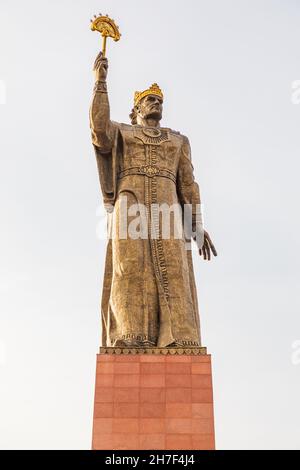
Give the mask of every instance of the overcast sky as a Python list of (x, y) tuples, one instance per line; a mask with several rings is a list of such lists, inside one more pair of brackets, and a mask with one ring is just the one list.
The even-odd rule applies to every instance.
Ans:
[(205, 223), (219, 252), (219, 257), (207, 264), (195, 253), (194, 260), (201, 318), (203, 343), (212, 354), (217, 448), (221, 449), (300, 448), (300, 344), (299, 137), (300, 105), (295, 88), (300, 77), (300, 3), (296, 0), (189, 0), (185, 1), (89, 0), (0, 0), (0, 201), (1, 219), (0, 242), (0, 449), (89, 449), (91, 445), (95, 360), (100, 342), (100, 299), (104, 266), (105, 242), (96, 235), (101, 219), (101, 198), (95, 159), (90, 139), (88, 114), (93, 84), (92, 65), (100, 46), (100, 35), (90, 32), (89, 20), (94, 13), (108, 13), (119, 24), (122, 35), (120, 43), (108, 42), (109, 73), (108, 80), (112, 119), (128, 123), (134, 93), (157, 81), (165, 95), (163, 125), (182, 132), (190, 138), (196, 177), (201, 189), (205, 212)]

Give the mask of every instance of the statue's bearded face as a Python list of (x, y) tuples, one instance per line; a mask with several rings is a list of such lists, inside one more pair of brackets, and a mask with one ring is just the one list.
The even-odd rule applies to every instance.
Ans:
[(163, 104), (163, 100), (160, 96), (154, 95), (148, 95), (142, 99), (138, 105), (137, 108), (138, 116), (139, 114), (142, 118), (146, 119), (153, 118), (151, 119), (161, 120), (162, 116)]

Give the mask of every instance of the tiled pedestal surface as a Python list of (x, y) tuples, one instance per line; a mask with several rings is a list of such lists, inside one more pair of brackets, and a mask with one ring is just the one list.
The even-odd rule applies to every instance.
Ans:
[(123, 450), (137, 450), (141, 449), (158, 450), (162, 449), (173, 450), (213, 450), (215, 445), (214, 434), (213, 401), (211, 365), (211, 355), (172, 355), (140, 354), (121, 355), (113, 354), (99, 354), (97, 358), (96, 381), (93, 428), (92, 449)]

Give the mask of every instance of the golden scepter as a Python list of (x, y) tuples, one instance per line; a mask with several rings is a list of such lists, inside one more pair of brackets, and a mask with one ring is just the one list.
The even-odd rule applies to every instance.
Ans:
[(115, 23), (113, 19), (109, 18), (108, 15), (105, 16), (100, 13), (98, 17), (94, 14), (94, 19), (91, 19), (91, 30), (100, 32), (102, 36), (103, 40), (102, 49), (103, 57), (105, 57), (106, 51), (106, 43), (107, 37), (111, 37), (114, 41), (118, 41), (120, 39), (121, 35), (118, 27)]

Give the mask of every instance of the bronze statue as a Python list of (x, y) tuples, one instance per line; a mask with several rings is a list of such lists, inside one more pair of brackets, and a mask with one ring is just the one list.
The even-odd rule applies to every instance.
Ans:
[(199, 217), (200, 197), (199, 188), (194, 178), (190, 147), (187, 137), (168, 128), (160, 126), (163, 106), (163, 94), (157, 84), (153, 84), (149, 89), (135, 93), (133, 110), (130, 115), (132, 125), (111, 121), (106, 81), (108, 66), (108, 59), (100, 52), (94, 63), (95, 84), (90, 113), (92, 140), (95, 150), (104, 203), (115, 225), (121, 220), (121, 197), (126, 196), (129, 207), (137, 204), (146, 207), (146, 237), (125, 237), (115, 236), (109, 239), (107, 247), (101, 310), (103, 331), (101, 345), (109, 347), (201, 347), (198, 306), (191, 251), (186, 248), (186, 235), (162, 237), (160, 214), (157, 206), (161, 204), (191, 207), (192, 237), (196, 239), (195, 233), (202, 230), (203, 236), (198, 246), (200, 254), (206, 261), (217, 254), (209, 235), (202, 227)]

